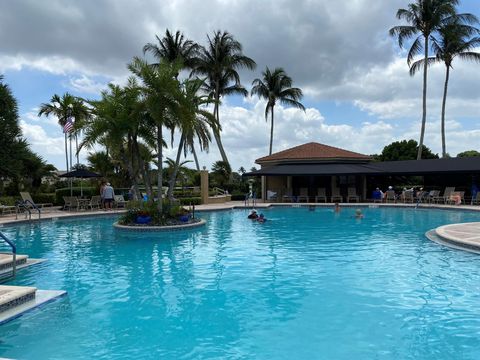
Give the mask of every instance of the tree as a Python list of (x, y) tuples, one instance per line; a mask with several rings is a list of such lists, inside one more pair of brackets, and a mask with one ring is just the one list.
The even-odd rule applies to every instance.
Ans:
[[(415, 0), (415, 2), (409, 4), (407, 9), (399, 9), (396, 15), (398, 19), (406, 21), (409, 25), (402, 25), (391, 28), (389, 32), (391, 36), (396, 36), (400, 47), (403, 48), (405, 41), (416, 37), (413, 42), (409, 50), (407, 58), (407, 63), (410, 67), (415, 56), (423, 51), (424, 59), (424, 63), (428, 64), (428, 59), (429, 41), (432, 40), (433, 33), (439, 29), (448, 19), (455, 15), (455, 7), (458, 3), (458, 0)], [(422, 159), (422, 153), (426, 121), (427, 70), (427, 66), (423, 66), (423, 86), (422, 109), (422, 120), (417, 160)]]
[(274, 124), (274, 108), (277, 102), (277, 101), (284, 105), (298, 108), (305, 111), (304, 106), (299, 102), (303, 95), (301, 89), (292, 87), (292, 80), (285, 72), (282, 68), (275, 68), (272, 73), (268, 67), (262, 74), (262, 79), (257, 78), (252, 82), (252, 86), (251, 94), (267, 100), (265, 111), (265, 120), (268, 121), (268, 114), (271, 113), (271, 121), (270, 138), (269, 155), (273, 154), (272, 153)]
[[(475, 37), (471, 38), (472, 35), (479, 33), (479, 30), (472, 26), (460, 23), (456, 18), (452, 21), (445, 24), (438, 29), (439, 38), (432, 37), (432, 48), (436, 56), (428, 58), (427, 66), (434, 62), (443, 62), (446, 68), (442, 106), (441, 117), (442, 156), (446, 158), (445, 121), (445, 116), (446, 102), (450, 72), (454, 58), (458, 57), (465, 60), (480, 62), (480, 54), (472, 50), (480, 45), (480, 37)], [(422, 59), (412, 64), (411, 73), (414, 73), (424, 66), (426, 60)], [(473, 20), (474, 16), (470, 15)]]
[[(414, 140), (403, 140), (401, 141), (394, 142), (384, 147), (381, 154), (379, 156), (375, 156), (376, 159), (380, 161), (391, 161), (410, 160), (414, 160), (417, 158), (418, 148), (418, 143)], [(432, 153), (430, 149), (423, 144), (422, 155), (422, 159), (437, 159), (438, 155)]]
[[(241, 84), (239, 75), (237, 71), (241, 69), (255, 70), (256, 65), (255, 61), (243, 54), (241, 43), (234, 39), (232, 35), (227, 32), (215, 31), (212, 37), (207, 36), (208, 46), (200, 48), (199, 58), (195, 68), (191, 74), (200, 74), (206, 76), (206, 81), (203, 89), (215, 100), (213, 113), (217, 120), (217, 124), (221, 124), (219, 114), (220, 99), (225, 96), (236, 94), (245, 96), (249, 95), (247, 91)], [(228, 158), (222, 144), (219, 128), (213, 129), (214, 136), (216, 141), (223, 161), (229, 163)]]
[[(161, 38), (155, 35), (159, 45), (152, 43), (147, 43), (143, 49), (144, 54), (148, 52), (152, 54), (159, 62), (152, 64), (154, 66), (158, 66), (161, 61), (164, 61), (170, 63), (176, 63), (180, 62), (182, 64), (182, 68), (188, 68), (193, 69), (197, 59), (198, 52), (200, 48), (199, 45), (192, 41), (185, 38), (181, 32), (177, 30), (174, 36), (167, 28), (164, 38)], [(173, 75), (178, 76), (178, 72)]]
[[(63, 129), (67, 122), (69, 117), (73, 116), (75, 120), (73, 132), (64, 132), (64, 140), (67, 172), (72, 166), (72, 153), (70, 156), (70, 163), (68, 157), (67, 138), (69, 137), (71, 142), (73, 136), (77, 136), (78, 132), (83, 126), (84, 122), (89, 116), (89, 110), (85, 105), (82, 99), (76, 97), (66, 92), (62, 97), (56, 94), (52, 96), (50, 103), (41, 103), (38, 116), (46, 115), (44, 116), (48, 117), (51, 115), (57, 117), (59, 124)], [(78, 161), (78, 153), (79, 149), (77, 144), (77, 163)]]
[(224, 186), (228, 181), (232, 172), (231, 168), (228, 162), (222, 160), (220, 161), (216, 161), (212, 166), (212, 174), (217, 184), (221, 186)]
[(469, 150), (457, 154), (458, 159), (459, 158), (470, 157), (475, 157), (480, 156), (480, 152), (479, 152), (475, 150)]
[(210, 128), (215, 129), (218, 127), (215, 117), (205, 109), (200, 107), (210, 103), (209, 97), (205, 96), (197, 95), (203, 83), (199, 78), (194, 80), (187, 80), (183, 85), (183, 96), (182, 117), (177, 126), (181, 134), (174, 168), (169, 181), (168, 197), (173, 200), (173, 192), (181, 155), (183, 153), (185, 157), (189, 149), (194, 155), (197, 170), (199, 170), (199, 165), (194, 146), (195, 139), (197, 139), (201, 150), (208, 150), (211, 141)]
[(128, 66), (129, 70), (140, 78), (143, 84), (141, 89), (145, 104), (145, 108), (156, 129), (156, 139), (157, 161), (158, 172), (157, 177), (158, 195), (158, 200), (157, 205), (159, 213), (163, 213), (163, 196), (162, 192), (163, 176), (163, 126), (173, 131), (177, 121), (181, 118), (183, 100), (179, 81), (174, 77), (180, 68), (180, 64), (173, 64), (166, 62), (160, 62), (157, 66), (153, 67), (136, 56)]
[(0, 76), (0, 160), (0, 181), (1, 183), (3, 178), (12, 178), (18, 176), (21, 170), (21, 163), (18, 162), (18, 153), (22, 151), (28, 147), (28, 145), (22, 137), (22, 132), (19, 124), (18, 107), (17, 102), (12, 93), (9, 86), (3, 82), (3, 76)]

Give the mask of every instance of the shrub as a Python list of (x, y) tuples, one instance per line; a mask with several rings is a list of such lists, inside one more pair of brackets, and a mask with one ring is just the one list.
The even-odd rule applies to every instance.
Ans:
[(0, 203), (1, 205), (10, 206), (15, 206), (15, 202), (20, 199), (13, 196), (2, 196), (4, 197), (0, 197)]
[(178, 199), (181, 205), (200, 205), (201, 203), (201, 197), (184, 197), (186, 198), (182, 198)]
[(63, 201), (60, 203), (57, 202), (56, 195), (55, 193), (39, 193), (37, 194), (32, 194), (32, 199), (33, 199), (35, 203), (51, 203), (55, 205), (63, 205)]

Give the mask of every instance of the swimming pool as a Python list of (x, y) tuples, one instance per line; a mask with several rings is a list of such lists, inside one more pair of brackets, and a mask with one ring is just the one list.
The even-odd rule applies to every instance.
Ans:
[(0, 356), (25, 359), (254, 359), (478, 359), (480, 355), (480, 255), (448, 249), (426, 239), (423, 233), (440, 225), (456, 222), (479, 221), (480, 213), (392, 208), (364, 209), (365, 219), (352, 219), (353, 209), (344, 209), (336, 215), (330, 209), (276, 208), (262, 211), (269, 220), (263, 225), (246, 220), (247, 211), (239, 210), (200, 214), (209, 221), (205, 227), (197, 230), (156, 234), (124, 232), (112, 229), (113, 218), (62, 220), (1, 229), (12, 238), (16, 238), (19, 252), (49, 261), (20, 271), (16, 280), (7, 284), (34, 285), (41, 289), (63, 289), (69, 291), (67, 296), (0, 326)]

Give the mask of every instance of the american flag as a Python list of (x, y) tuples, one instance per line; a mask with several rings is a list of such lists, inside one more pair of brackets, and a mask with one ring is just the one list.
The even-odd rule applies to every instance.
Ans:
[(63, 127), (63, 132), (65, 133), (69, 133), (73, 131), (74, 127), (74, 121), (73, 117), (69, 117), (68, 116), (67, 121)]

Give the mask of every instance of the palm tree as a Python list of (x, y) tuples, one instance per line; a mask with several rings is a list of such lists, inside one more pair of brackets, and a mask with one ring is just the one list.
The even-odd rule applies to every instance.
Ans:
[[(207, 36), (208, 43), (206, 48), (201, 48), (197, 65), (192, 73), (206, 75), (206, 81), (203, 89), (215, 100), (213, 113), (217, 120), (217, 124), (221, 124), (219, 114), (220, 99), (224, 96), (235, 94), (247, 96), (248, 92), (241, 84), (239, 75), (237, 71), (241, 69), (255, 70), (256, 65), (255, 61), (242, 53), (242, 45), (232, 35), (227, 32), (215, 31), (212, 37)], [(223, 161), (228, 163), (228, 159), (222, 144), (220, 134), (220, 128), (215, 128), (213, 132)]]
[[(57, 117), (59, 125), (63, 128), (67, 122), (69, 117), (73, 116), (78, 122), (76, 130), (74, 125), (73, 133), (64, 132), (66, 163), (67, 171), (73, 166), (71, 157), (69, 164), (67, 142), (68, 137), (72, 138), (72, 134), (79, 130), (79, 125), (82, 124), (84, 119), (88, 118), (89, 112), (82, 99), (76, 97), (66, 92), (62, 97), (56, 94), (52, 96), (50, 103), (41, 103), (38, 115), (39, 116), (45, 115), (47, 117), (52, 115)], [(78, 155), (78, 148), (77, 153)]]
[(153, 67), (146, 62), (136, 56), (128, 66), (129, 70), (140, 78), (143, 83), (141, 88), (145, 103), (146, 110), (156, 129), (156, 139), (157, 161), (158, 172), (157, 176), (158, 196), (157, 208), (161, 214), (163, 210), (162, 197), (163, 171), (163, 132), (162, 127), (164, 126), (172, 130), (181, 116), (183, 101), (179, 83), (175, 76), (180, 69), (180, 65), (161, 62), (157, 66)]
[[(444, 25), (438, 30), (439, 38), (432, 38), (432, 48), (436, 56), (428, 58), (427, 66), (435, 62), (443, 62), (446, 68), (441, 117), (442, 156), (447, 157), (445, 134), (445, 112), (449, 78), (453, 60), (457, 56), (464, 60), (480, 62), (480, 54), (472, 50), (480, 45), (480, 37), (475, 37), (471, 38), (472, 35), (479, 34), (479, 30), (472, 26), (460, 23), (455, 20)], [(425, 61), (421, 59), (412, 64), (410, 71), (413, 74), (424, 67)]]
[[(199, 45), (191, 40), (185, 39), (184, 35), (179, 31), (177, 30), (174, 36), (167, 28), (164, 38), (161, 38), (156, 35), (158, 45), (154, 43), (147, 43), (143, 48), (144, 54), (149, 52), (160, 62), (152, 64), (154, 66), (158, 66), (161, 61), (165, 61), (169, 63), (182, 62), (182, 68), (193, 68), (196, 62)], [(178, 72), (175, 75), (176, 78), (178, 76)]]
[(197, 95), (204, 82), (199, 79), (185, 81), (183, 89), (184, 103), (182, 121), (179, 122), (178, 127), (181, 133), (175, 164), (170, 177), (168, 195), (171, 200), (173, 197), (173, 191), (182, 152), (185, 157), (189, 150), (193, 153), (197, 168), (199, 171), (199, 165), (194, 146), (195, 139), (197, 138), (201, 151), (209, 149), (209, 144), (211, 141), (210, 128), (215, 129), (218, 127), (216, 120), (212, 113), (201, 107), (210, 103), (211, 101), (207, 96)]
[[(399, 9), (396, 15), (398, 19), (406, 21), (409, 25), (402, 25), (391, 28), (389, 32), (391, 36), (396, 36), (400, 47), (403, 48), (405, 41), (416, 37), (411, 46), (408, 53), (407, 60), (408, 65), (411, 66), (413, 60), (415, 55), (420, 54), (423, 49), (424, 55), (424, 62), (427, 63), (429, 46), (429, 41), (432, 40), (433, 34), (445, 23), (446, 19), (450, 18), (455, 15), (455, 7), (458, 3), (458, 0), (415, 0), (415, 2), (409, 4), (407, 9)], [(422, 156), (422, 152), (426, 121), (426, 105), (427, 83), (427, 67), (423, 67), (423, 85), (422, 122), (417, 159), (420, 160)]]
[(269, 155), (272, 155), (274, 123), (274, 108), (278, 100), (283, 105), (296, 107), (305, 111), (304, 106), (299, 101), (303, 95), (301, 89), (297, 88), (292, 88), (292, 80), (285, 72), (282, 68), (275, 68), (272, 73), (268, 67), (266, 69), (262, 74), (263, 79), (258, 78), (253, 81), (251, 93), (253, 95), (258, 95), (259, 97), (267, 100), (265, 111), (265, 118), (267, 122), (269, 112), (271, 115), (271, 123), (270, 138)]

